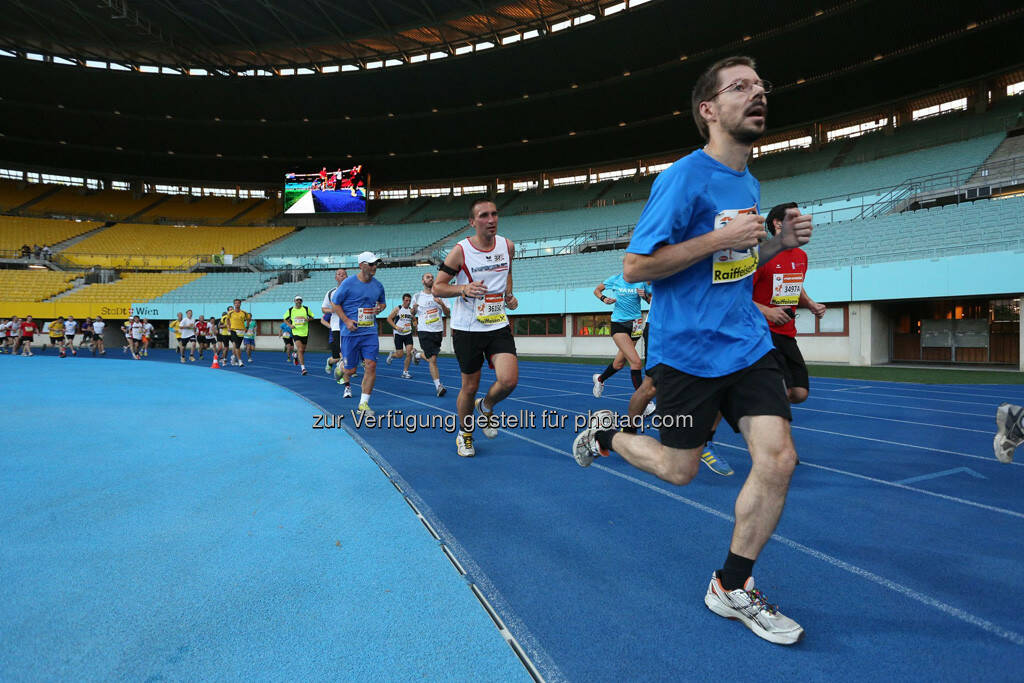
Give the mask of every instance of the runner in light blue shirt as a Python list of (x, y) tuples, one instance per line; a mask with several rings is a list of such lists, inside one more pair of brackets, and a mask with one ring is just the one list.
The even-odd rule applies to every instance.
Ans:
[(618, 350), (615, 357), (602, 373), (593, 375), (593, 395), (598, 398), (602, 396), (605, 382), (628, 362), (634, 390), (640, 387), (642, 380), (642, 362), (635, 347), (643, 332), (643, 323), (641, 305), (641, 299), (649, 302), (651, 297), (649, 286), (645, 283), (627, 283), (621, 273), (607, 279), (595, 288), (594, 293), (602, 303), (613, 304), (611, 319), (611, 336)]

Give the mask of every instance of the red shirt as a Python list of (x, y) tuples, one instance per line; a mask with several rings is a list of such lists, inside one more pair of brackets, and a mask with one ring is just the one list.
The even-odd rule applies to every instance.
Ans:
[(38, 329), (37, 324), (33, 321), (26, 321), (21, 323), (21, 332), (22, 336), (33, 336)]
[[(808, 265), (807, 255), (801, 248), (794, 248), (780, 253), (771, 261), (760, 266), (754, 274), (753, 287), (753, 300), (759, 304), (774, 307), (787, 307), (795, 312), (797, 307)], [(791, 318), (784, 325), (778, 326), (769, 323), (771, 332), (795, 338), (796, 332), (795, 320)]]
[(204, 321), (197, 321), (195, 324), (195, 332), (197, 336), (205, 336), (207, 332), (207, 328), (208, 324)]

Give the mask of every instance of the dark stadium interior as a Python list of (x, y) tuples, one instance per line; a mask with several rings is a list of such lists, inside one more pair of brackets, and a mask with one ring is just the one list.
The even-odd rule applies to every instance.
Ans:
[[(371, 167), (375, 184), (565, 168), (685, 149), (700, 143), (689, 116), (688, 93), (697, 74), (716, 58), (739, 52), (757, 58), (762, 76), (774, 83), (769, 122), (773, 131), (953, 85), (979, 83), (979, 75), (1008, 71), (1022, 64), (1018, 38), (1024, 31), (1024, 9), (1011, 2), (940, 3), (923, 15), (917, 2), (787, 2), (765, 9), (763, 3), (664, 2), (656, 1), (580, 27), (480, 53), (384, 69), (284, 77), (181, 76), (88, 69), (17, 59), (0, 59), (0, 78), (5, 86), (0, 108), (0, 159), (14, 165), (71, 169), (95, 174), (263, 183), (312, 160), (359, 159)], [(273, 55), (287, 55), (276, 64), (314, 67), (326, 60), (321, 52), (301, 57), (293, 45), (331, 40), (305, 3), (274, 3), (306, 19), (282, 22), (281, 13), (253, 7), (233, 31), (218, 2), (195, 3), (173, 12), (169, 2), (139, 2), (131, 5), (164, 33), (143, 35), (109, 19), (109, 8), (83, 8), (89, 18), (69, 16), (66, 2), (0, 2), (7, 22), (0, 48), (123, 59), (113, 49), (146, 62), (220, 68), (245, 57), (251, 66), (266, 65)], [(457, 16), (473, 3), (429, 2), (403, 13), (400, 3), (381, 2), (376, 20), (352, 24), (350, 38), (378, 36), (384, 27), (439, 26), (423, 19)], [(595, 3), (561, 3), (581, 7)]]

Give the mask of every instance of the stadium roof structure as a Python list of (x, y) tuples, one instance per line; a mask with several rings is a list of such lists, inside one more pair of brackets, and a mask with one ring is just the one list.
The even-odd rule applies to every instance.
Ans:
[(151, 65), (181, 69), (203, 68), (233, 75), (252, 69), (271, 69), (277, 76), (282, 68), (321, 70), (327, 65), (350, 64), (365, 68), (369, 62), (392, 60), (408, 62), (414, 55), (441, 51), (452, 56), (460, 46), (486, 41), (501, 45), (507, 37), (535, 30), (541, 35), (575, 19), (577, 24), (612, 16), (651, 0), (414, 0), (257, 0), (242, 2), (227, 0), (98, 0), (92, 3), (67, 0), (3, 0), (0, 4), (6, 24), (0, 46), (9, 50), (57, 55), (70, 60), (113, 61), (132, 67)]
[[(511, 2), (416, 0), (295, 0), (191, 0), (99, 0), (89, 3), (52, 0), (0, 0), (5, 23), (0, 51), (0, 163), (15, 168), (67, 169), (97, 176), (249, 183), (272, 183), (286, 172), (364, 162), (377, 184), (516, 174), (660, 154), (701, 143), (690, 117), (689, 92), (699, 73), (718, 58), (739, 53), (756, 58), (761, 76), (776, 85), (769, 99), (769, 130), (794, 127), (957, 85), (974, 93), (996, 88), (994, 76), (1023, 68), (1024, 7), (1001, 0), (923, 4), (914, 0), (791, 0), (772, 4), (754, 0), (652, 0), (610, 13), (622, 3), (574, 0)], [(347, 62), (357, 66), (326, 73), (323, 64)], [(245, 69), (255, 69), (265, 77), (240, 77)]]

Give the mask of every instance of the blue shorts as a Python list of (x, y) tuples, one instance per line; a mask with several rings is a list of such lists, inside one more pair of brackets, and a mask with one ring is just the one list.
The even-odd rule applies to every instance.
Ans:
[(369, 360), (376, 361), (379, 350), (379, 337), (375, 334), (362, 334), (360, 335), (344, 335), (341, 339), (341, 354), (344, 359), (345, 369), (354, 369), (361, 360)]
[(248, 338), (243, 338), (243, 345), (247, 345), (254, 346), (256, 340)]

